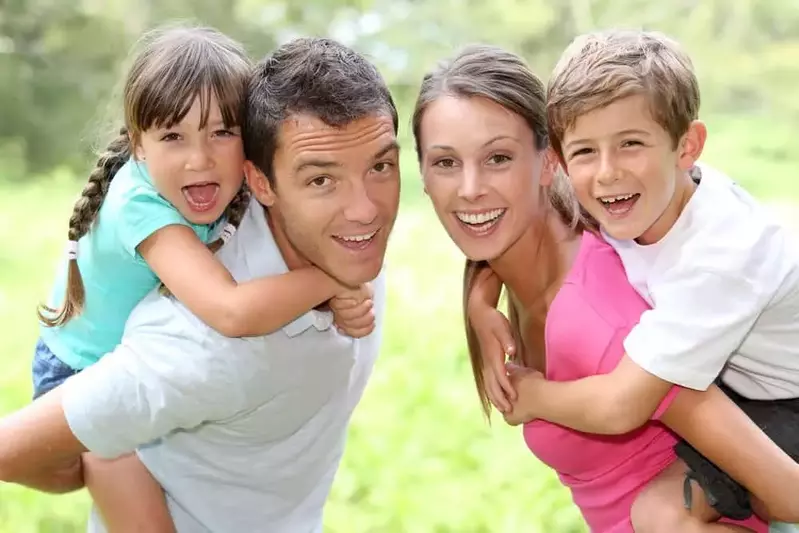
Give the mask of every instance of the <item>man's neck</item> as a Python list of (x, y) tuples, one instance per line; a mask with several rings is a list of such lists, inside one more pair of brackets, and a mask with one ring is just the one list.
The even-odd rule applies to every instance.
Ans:
[(308, 266), (312, 263), (303, 258), (289, 240), (279, 216), (272, 213), (269, 208), (263, 205), (264, 214), (266, 221), (278, 249), (289, 271), (294, 270)]

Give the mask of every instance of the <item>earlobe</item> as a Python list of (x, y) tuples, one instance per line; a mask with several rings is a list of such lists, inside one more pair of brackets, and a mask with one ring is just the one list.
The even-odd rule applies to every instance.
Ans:
[(253, 195), (261, 204), (269, 207), (273, 205), (275, 201), (275, 195), (270, 182), (260, 169), (255, 166), (251, 161), (247, 160), (244, 164), (244, 172), (246, 181)]
[(703, 122), (696, 120), (689, 125), (688, 130), (683, 137), (679, 158), (679, 165), (682, 170), (687, 170), (694, 166), (697, 160), (701, 157), (707, 137), (707, 129)]

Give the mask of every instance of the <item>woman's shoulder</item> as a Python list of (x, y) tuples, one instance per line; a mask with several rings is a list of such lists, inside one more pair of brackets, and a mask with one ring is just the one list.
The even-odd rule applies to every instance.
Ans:
[(607, 320), (611, 324), (617, 327), (624, 327), (638, 322), (641, 313), (649, 307), (641, 296), (637, 293), (629, 281), (621, 259), (611, 245), (599, 235), (587, 232), (582, 235), (581, 248), (569, 274), (565, 281), (562, 291), (572, 299), (577, 298)]

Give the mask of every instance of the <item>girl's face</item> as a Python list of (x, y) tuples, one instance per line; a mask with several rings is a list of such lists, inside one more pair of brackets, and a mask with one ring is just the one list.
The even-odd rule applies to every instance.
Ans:
[(205, 127), (201, 128), (201, 109), (199, 97), (195, 100), (190, 110), (181, 122), (170, 128), (154, 127), (141, 133), (135, 151), (137, 158), (145, 163), (156, 189), (165, 198), (190, 222), (196, 224), (210, 224), (219, 219), (242, 185), (243, 179), (244, 153), (239, 127), (226, 128), (216, 98), (212, 95), (209, 102), (210, 112)]
[(500, 256), (514, 244), (531, 225), (540, 208), (540, 185), (547, 185), (552, 175), (541, 172), (544, 155), (535, 149), (534, 134), (522, 117), (487, 99), (478, 97), (465, 98), (452, 96), (443, 96), (429, 104), (423, 115), (420, 126), (421, 167), (426, 191), (440, 220), (451, 238), (470, 260), (491, 260)]

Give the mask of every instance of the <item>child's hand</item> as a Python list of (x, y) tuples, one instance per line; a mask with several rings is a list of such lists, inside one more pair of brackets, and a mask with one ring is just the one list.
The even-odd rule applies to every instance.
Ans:
[(356, 289), (343, 291), (330, 300), (329, 305), (334, 315), (334, 321), (339, 331), (354, 338), (364, 337), (372, 332), (375, 326), (375, 316), (373, 310), (373, 289), (371, 283), (366, 283)]
[(517, 400), (512, 403), (512, 408), (508, 411), (502, 413), (507, 424), (514, 426), (529, 422), (537, 418), (534, 408), (536, 404), (535, 395), (536, 387), (538, 383), (545, 379), (543, 374), (536, 370), (520, 366), (513, 363), (508, 363), (506, 367), (509, 379), (512, 385), (518, 394)]
[(515, 344), (512, 337), (508, 320), (500, 311), (477, 298), (473, 297), (469, 302), (468, 310), (469, 320), (477, 336), (483, 364), (482, 374), (486, 393), (490, 401), (500, 412), (504, 413), (511, 410), (511, 400), (516, 399), (516, 392), (508, 377), (505, 365), (507, 356), (515, 354)]

